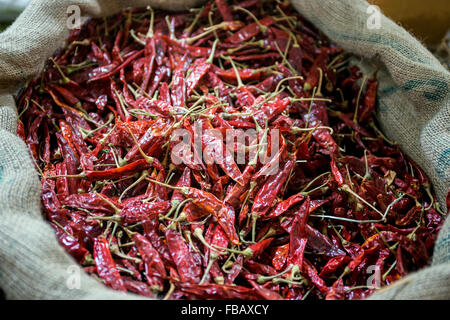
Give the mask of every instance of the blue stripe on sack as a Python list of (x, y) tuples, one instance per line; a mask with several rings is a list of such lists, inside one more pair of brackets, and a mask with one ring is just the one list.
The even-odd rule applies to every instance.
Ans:
[(446, 171), (450, 166), (450, 148), (448, 148), (442, 152), (439, 157), (437, 162), (437, 166), (435, 169), (436, 172), (440, 179), (443, 180), (445, 179), (445, 175)]
[(434, 251), (433, 258), (433, 265), (449, 262), (450, 260), (450, 232), (449, 227), (445, 227), (445, 224), (443, 229), (439, 234), (439, 240), (436, 244)]
[(392, 86), (387, 86), (379, 91), (379, 95), (381, 98), (389, 96), (393, 94), (398, 91), (398, 87)]
[(403, 45), (393, 38), (382, 37), (380, 34), (374, 34), (366, 38), (359, 36), (344, 34), (340, 33), (334, 29), (330, 29), (326, 27), (326, 25), (319, 21), (315, 21), (318, 26), (323, 30), (327, 30), (328, 35), (335, 40), (337, 39), (354, 41), (378, 44), (390, 47), (394, 49), (399, 52), (406, 57), (411, 60), (417, 62), (430, 66), (432, 65), (430, 61), (422, 59), (416, 52), (408, 50), (408, 48)]
[(382, 37), (380, 34), (373, 34), (375, 35), (371, 35), (368, 39), (360, 38), (355, 38), (360, 41), (364, 41), (383, 45), (388, 46), (398, 51), (411, 60), (428, 65), (430, 65), (429, 61), (423, 59), (414, 52), (413, 51), (409, 51), (408, 48), (403, 45), (393, 38)]
[(431, 92), (429, 91), (424, 91), (424, 95), (427, 100), (435, 102), (439, 102), (443, 100), (448, 94), (448, 85), (445, 81), (438, 79), (417, 79), (415, 80), (410, 80), (405, 83), (402, 89), (406, 92), (418, 87), (428, 86), (435, 87), (435, 90)]
[(390, 107), (385, 101), (384, 99), (396, 93), (399, 89), (397, 86), (391, 85), (393, 86), (387, 86), (383, 88), (380, 88), (378, 92), (379, 100), (377, 111), (381, 113), (385, 113), (389, 111)]
[(390, 107), (390, 106), (385, 103), (381, 98), (379, 101), (378, 111), (381, 113), (385, 113), (389, 111)]

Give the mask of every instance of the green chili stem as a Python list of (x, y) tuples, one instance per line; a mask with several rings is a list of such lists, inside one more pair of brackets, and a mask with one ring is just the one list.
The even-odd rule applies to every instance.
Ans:
[(246, 9), (238, 6), (234, 6), (233, 9), (235, 10), (239, 10), (244, 12), (250, 16), (255, 22), (261, 30), (262, 33), (266, 33), (267, 29), (268, 28), (260, 23), (260, 22), (253, 13)]
[(170, 283), (170, 287), (168, 291), (162, 300), (168, 300), (174, 291), (175, 290), (175, 286), (171, 281)]
[(62, 78), (63, 82), (64, 83), (66, 84), (70, 82), (70, 80), (63, 72), (60, 67), (56, 62), (54, 59), (55, 58), (50, 57), (49, 60), (53, 62), (54, 65), (60, 74)]
[(89, 131), (83, 128), (79, 127), (79, 131), (81, 132), (83, 140), (89, 137), (94, 133), (108, 126), (114, 119), (114, 115), (110, 113), (107, 120), (104, 124), (100, 126), (95, 129)]
[(199, 283), (199, 285), (203, 284), (205, 281), (208, 275), (213, 264), (214, 264), (218, 257), (218, 255), (212, 251), (210, 251), (210, 255), (208, 264), (205, 270), (202, 278)]
[(364, 89), (365, 84), (367, 80), (367, 76), (365, 75), (362, 80), (362, 81), (357, 97), (354, 114), (353, 118), (353, 122), (355, 123), (359, 122), (358, 121), (357, 117), (358, 115), (359, 104), (363, 89)]
[(124, 195), (138, 184), (141, 182), (148, 176), (149, 172), (146, 170), (144, 170), (139, 178), (133, 183), (124, 190), (121, 194), (118, 200), (119, 203), (121, 203)]
[(382, 219), (374, 220), (359, 220), (347, 218), (333, 216), (327, 215), (319, 215), (311, 214), (310, 217), (326, 218), (350, 222), (361, 223), (375, 223), (382, 222), (384, 221), (387, 214), (390, 209), (396, 202), (400, 201), (403, 197), (403, 194), (402, 196), (396, 199), (390, 204), (388, 206), (386, 209), (384, 214), (382, 214)]
[(215, 53), (217, 44), (219, 41), (220, 40), (216, 39), (213, 44), (211, 51), (211, 53), (209, 57), (206, 61), (206, 63), (212, 64), (214, 59), (214, 55)]
[(204, 238), (203, 236), (203, 232), (201, 228), (196, 228), (194, 231), (194, 236), (198, 238), (202, 244), (209, 248), (210, 250), (215, 252), (220, 255), (223, 254), (223, 253), (219, 251), (215, 248), (210, 245)]
[(153, 25), (154, 27), (154, 11), (151, 6), (148, 6), (147, 8), (150, 12), (150, 19), (149, 28), (146, 37), (149, 38), (154, 36)]
[(276, 274), (277, 275), (268, 276), (264, 276), (260, 275), (257, 277), (257, 281), (259, 284), (263, 284), (268, 281), (276, 278), (285, 274), (291, 270), (294, 266), (295, 265), (290, 265), (289, 267), (280, 273)]

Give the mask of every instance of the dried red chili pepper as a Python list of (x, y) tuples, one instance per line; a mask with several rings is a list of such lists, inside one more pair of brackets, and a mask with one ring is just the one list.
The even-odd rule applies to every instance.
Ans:
[[(187, 299), (360, 299), (372, 294), (374, 289), (366, 286), (372, 264), (383, 273), (382, 287), (427, 264), (444, 217), (425, 173), (379, 130), (373, 113), (376, 107), (378, 82), (377, 74), (364, 76), (358, 67), (351, 66), (342, 51), (286, 4), (248, 0), (232, 5), (218, 0), (191, 12), (177, 14), (145, 8), (128, 9), (111, 17), (88, 20), (83, 28), (70, 34), (67, 45), (50, 59), (43, 73), (33, 79), (17, 98), (19, 117), (17, 133), (26, 143), (41, 174), (41, 197), (44, 214), (54, 229), (60, 243), (85, 269), (112, 288), (154, 298)], [(181, 128), (184, 132), (182, 144), (175, 137)]]
[(104, 280), (106, 284), (112, 288), (117, 290), (126, 291), (123, 281), (117, 269), (113, 259), (110, 252), (108, 244), (105, 238), (99, 238), (94, 238), (94, 249), (93, 247), (94, 258), (97, 270), (97, 274)]
[(200, 281), (201, 273), (202, 272), (200, 266), (195, 263), (186, 243), (185, 242), (183, 237), (176, 231), (170, 228), (167, 228), (165, 234), (168, 247), (172, 258), (177, 268), (179, 276), (181, 281), (185, 283), (186, 282), (197, 283)]
[(151, 289), (157, 291), (163, 291), (163, 285), (162, 280), (167, 277), (167, 276), (164, 264), (160, 257), (158, 252), (154, 249), (150, 242), (143, 236), (137, 233), (133, 236), (133, 240), (141, 256), (145, 266), (145, 271), (146, 277)]
[(283, 186), (287, 179), (291, 171), (295, 164), (295, 160), (288, 160), (283, 167), (277, 174), (270, 176), (266, 183), (264, 185), (259, 191), (254, 200), (251, 212), (260, 216), (264, 215), (269, 210), (273, 203), (278, 193)]

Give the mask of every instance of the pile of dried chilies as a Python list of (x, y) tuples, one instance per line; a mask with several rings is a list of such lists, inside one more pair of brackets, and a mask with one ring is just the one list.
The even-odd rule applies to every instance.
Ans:
[[(360, 299), (373, 293), (376, 285), (384, 286), (427, 264), (437, 235), (444, 218), (424, 172), (377, 128), (373, 115), (377, 89), (376, 74), (364, 77), (357, 67), (349, 66), (349, 56), (295, 12), (288, 3), (250, 0), (231, 3), (218, 0), (186, 13), (168, 13), (147, 8), (126, 10), (112, 17), (90, 20), (69, 36), (66, 47), (50, 58), (43, 73), (32, 80), (17, 97), (19, 116), (18, 133), (28, 145), (40, 173), (43, 209), (61, 244), (87, 272), (113, 289), (164, 299)], [(194, 125), (221, 130), (223, 137), (203, 135), (200, 150), (217, 161), (213, 163), (195, 162), (197, 147), (192, 143), (192, 155), (175, 164), (172, 155), (175, 142), (170, 138), (174, 130), (185, 129), (194, 141)], [(228, 143), (224, 149), (223, 160), (208, 152), (208, 145), (225, 145), (225, 132), (254, 128), (258, 138), (249, 142), (245, 162), (238, 164)], [(279, 150), (269, 163), (248, 157), (251, 148), (269, 154), (268, 141), (279, 138)], [(264, 174), (277, 161), (279, 168), (272, 176)], [(275, 138), (272, 129), (279, 129)], [(242, 147), (233, 143), (231, 149)]]

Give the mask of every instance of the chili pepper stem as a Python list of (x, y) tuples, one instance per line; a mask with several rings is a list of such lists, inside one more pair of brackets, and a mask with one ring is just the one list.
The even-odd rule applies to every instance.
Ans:
[(298, 273), (301, 277), (300, 271), (300, 267), (298, 265), (294, 265), (291, 272), (289, 276), (289, 280), (292, 280), (297, 279), (296, 276)]
[(259, 216), (257, 213), (253, 212), (251, 213), (252, 223), (252, 233), (251, 238), (253, 243), (255, 243), (256, 233), (256, 223)]
[(256, 41), (247, 41), (242, 43), (242, 45), (232, 48), (227, 49), (227, 53), (229, 54), (233, 54), (238, 51), (242, 50), (242, 49), (247, 47), (251, 45), (262, 47), (264, 46), (264, 42), (263, 40), (260, 40)]
[(194, 19), (190, 25), (184, 31), (185, 33), (189, 35), (191, 34), (193, 29), (197, 23), (200, 18), (202, 11), (201, 10), (195, 15)]
[(118, 222), (115, 222), (114, 225), (112, 232), (111, 230), (111, 234), (108, 244), (108, 246), (111, 246), (112, 241), (118, 226)]
[(82, 265), (85, 266), (90, 266), (95, 265), (95, 261), (90, 253), (88, 254), (84, 257), (84, 259)]
[[(123, 111), (126, 118), (128, 118), (129, 117), (129, 113), (126, 107), (125, 108), (125, 103), (121, 94), (115, 89), (113, 89), (113, 91), (117, 97), (117, 98), (119, 101), (119, 106)], [(127, 119), (123, 119), (124, 121)]]
[(131, 131), (127, 124), (124, 124), (125, 128), (127, 129), (131, 136), (139, 151), (141, 155), (146, 161), (146, 162), (151, 165), (152, 163), (153, 165), (154, 159), (155, 158), (147, 156), (140, 146), (136, 138), (132, 132)]
[(365, 84), (367, 80), (367, 76), (365, 75), (362, 80), (362, 81), (357, 97), (356, 101), (354, 114), (353, 118), (353, 122), (356, 123), (358, 122), (358, 113), (360, 100)]
[(372, 290), (378, 289), (378, 287), (370, 286), (366, 286), (362, 285), (360, 286), (356, 286), (349, 288), (344, 288), (345, 291), (349, 291), (361, 289), (374, 289)]
[(204, 37), (217, 30), (227, 27), (229, 24), (230, 23), (225, 21), (221, 23), (207, 28), (204, 28), (205, 31), (204, 32), (193, 37), (185, 38), (182, 40), (180, 41), (183, 41), (189, 45), (198, 40)]
[[(166, 23), (169, 30), (170, 38), (170, 39), (175, 40), (176, 40), (174, 27), (170, 21), (169, 20), (169, 16), (167, 15), (166, 14), (165, 19)], [(172, 17), (172, 21), (173, 23), (173, 19)]]
[(316, 95), (320, 97), (321, 96), (322, 96), (321, 90), (322, 86), (323, 78), (323, 72), (321, 68), (317, 68), (317, 69), (319, 72), (319, 78), (318, 89), (316, 93)]
[[(288, 69), (294, 74), (298, 74), (297, 70), (296, 69), (292, 67), (291, 63), (289, 61), (286, 56), (286, 53), (283, 53), (279, 46), (277, 42), (275, 41), (274, 43), (276, 48), (278, 52), (282, 58), (283, 62), (282, 61), (283, 66), (284, 64), (287, 65)], [(291, 37), (290, 36), (288, 42), (286, 46), (286, 51), (287, 49), (288, 51), (291, 40)]]
[(236, 76), (236, 79), (238, 84), (237, 88), (240, 88), (244, 86), (244, 85), (241, 78), (238, 70), (232, 58), (231, 57), (227, 57), (222, 55), (221, 57), (226, 60), (230, 61), (231, 64), (233, 69)]
[[(265, 123), (265, 127), (262, 138), (261, 139), (258, 144), (257, 153), (256, 151), (254, 158), (247, 164), (252, 166), (255, 168), (258, 162), (258, 158), (259, 158), (262, 151), (264, 147), (267, 143), (268, 129), (269, 129), (268, 125), (268, 121), (266, 117)], [(257, 123), (256, 119), (255, 122), (256, 123)]]
[(55, 58), (50, 57), (52, 58), (49, 58), (50, 62), (51, 60), (52, 62), (60, 74), (62, 78), (63, 82), (64, 83), (66, 84), (70, 82), (70, 80), (63, 72), (60, 67), (56, 62), (54, 59)]
[(329, 171), (325, 172), (319, 175), (312, 180), (300, 191), (302, 194), (314, 183), (321, 178), (326, 175), (330, 175), (330, 173), (332, 172)]
[[(310, 115), (311, 114), (313, 99), (310, 103), (308, 111), (308, 115)], [(314, 87), (313, 90), (312, 94), (312, 98), (315, 98), (315, 94), (316, 94), (317, 87)], [(305, 124), (305, 128), (309, 127), (309, 117), (307, 117)], [(306, 87), (306, 82), (304, 86)]]
[(366, 169), (365, 176), (364, 174), (363, 180), (367, 180), (371, 179), (371, 177), (368, 164), (367, 154), (367, 150), (364, 150), (365, 163)]
[(47, 118), (49, 118), (49, 119), (56, 130), (57, 132), (61, 132), (61, 130), (57, 125), (55, 122), (55, 120), (51, 118), (48, 112), (46, 112), (44, 108), (37, 102), (33, 99), (31, 99), (31, 102), (34, 104), (46, 114)]
[(330, 222), (331, 226), (340, 240), (341, 240), (341, 244), (344, 246), (346, 246), (348, 243), (348, 241), (344, 239), (338, 230), (336, 230), (335, 226), (331, 223)]
[(271, 280), (274, 284), (278, 284), (283, 283), (289, 284), (289, 286), (296, 285), (300, 285), (298, 286), (304, 285), (307, 283), (303, 280), (299, 282), (291, 280), (290, 280), (283, 278), (275, 278)]
[(213, 251), (210, 251), (209, 260), (208, 264), (201, 279), (199, 283), (199, 285), (203, 284), (206, 280), (211, 268), (216, 261), (218, 259), (219, 255)]
[(24, 100), (26, 101), (26, 105), (20, 113), (19, 112), (18, 119), (21, 119), (23, 114), (28, 110), (30, 103), (29, 104), (30, 100), (27, 98)]
[(162, 300), (168, 300), (174, 291), (175, 290), (175, 286), (171, 281), (170, 283), (170, 287), (168, 291)]
[(385, 281), (386, 281), (386, 278), (388, 275), (393, 269), (396, 265), (397, 264), (397, 260), (395, 260), (393, 264), (390, 267), (382, 276), (382, 280)]
[(104, 196), (97, 192), (94, 192), (94, 194), (95, 194), (107, 203), (112, 207), (116, 214), (120, 214), (121, 210), (122, 209), (120, 209), (113, 203), (108, 199), (104, 197)]
[(310, 91), (312, 88), (311, 84), (309, 82), (305, 82), (303, 88), (305, 91)]
[(280, 273), (276, 274), (277, 275), (267, 276), (259, 275), (257, 278), (258, 285), (259, 284), (263, 284), (268, 281), (274, 279), (283, 275), (290, 271), (290, 270), (295, 266), (291, 264), (290, 266)]
[(153, 292), (152, 293), (156, 295), (162, 292), (163, 291), (163, 287), (162, 287), (159, 285), (153, 285), (149, 287), (151, 288), (149, 289)]
[(109, 221), (114, 222), (120, 222), (121, 220), (121, 219), (120, 215), (106, 216), (98, 216), (94, 215), (86, 218), (86, 221), (97, 220)]
[[(295, 48), (299, 48), (300, 46), (294, 33), (286, 27), (285, 26), (281, 24), (277, 24), (278, 27), (284, 31), (289, 34), (290, 38), (293, 39), (294, 42), (293, 47)], [(287, 15), (285, 20), (289, 23), (288, 24), (291, 22), (291, 18), (290, 20), (289, 17), (288, 18)], [(277, 21), (281, 21), (281, 18), (280, 20)]]
[(147, 177), (149, 173), (148, 170), (144, 170), (139, 178), (133, 183), (124, 190), (121, 194), (118, 200), (119, 203), (123, 202), (122, 201), (122, 199), (128, 191), (129, 191), (141, 182)]
[(378, 129), (373, 121), (369, 123), (369, 125), (372, 129), (376, 131), (378, 135), (382, 137), (382, 139), (389, 143), (391, 145), (395, 145), (396, 143), (390, 140), (382, 133), (380, 129)]
[(268, 238), (275, 236), (277, 234), (276, 230), (272, 227), (270, 227), (266, 234), (260, 239), (257, 241), (262, 241), (267, 239)]
[(112, 133), (115, 129), (116, 127), (116, 123), (111, 130), (101, 139), (100, 139), (98, 143), (102, 145), (103, 146), (105, 146), (106, 142), (106, 141), (108, 138)]
[(154, 35), (153, 27), (154, 25), (154, 11), (151, 6), (147, 6), (147, 8), (150, 12), (150, 19), (149, 28), (146, 37), (149, 38), (153, 37)]
[(159, 220), (162, 221), (169, 218), (171, 215), (176, 209), (180, 203), (181, 202), (177, 200), (173, 200), (172, 202), (171, 200), (171, 207), (167, 214), (163, 216), (160, 217)]
[[(280, 8), (279, 4), (276, 5), (276, 10), (281, 14), (282, 18), (275, 17), (275, 20), (279, 21), (283, 21), (280, 19), (286, 20), (289, 25), (291, 29), (295, 29), (297, 21), (294, 17), (291, 17), (287, 16), (285, 12)], [(292, 20), (294, 21), (291, 21)]]
[(178, 190), (185, 195), (187, 195), (189, 192), (189, 187), (178, 187), (167, 184), (161, 182), (150, 178), (146, 178), (146, 180), (147, 180), (160, 185), (171, 189)]
[(106, 127), (114, 120), (114, 116), (113, 114), (109, 114), (107, 121), (102, 125), (100, 126), (95, 129), (88, 131), (83, 128), (79, 127), (79, 132), (80, 130), (83, 140), (84, 140), (89, 137), (94, 133)]
[(223, 254), (215, 248), (213, 247), (204, 239), (203, 234), (203, 230), (200, 228), (195, 228), (194, 233), (193, 233), (195, 237), (199, 239), (201, 243), (212, 251), (213, 251), (220, 255)]
[(446, 217), (447, 216), (442, 210), (440, 207), (440, 204), (438, 202), (434, 202), (434, 207), (437, 212), (443, 217)]
[(136, 35), (134, 30), (132, 28), (130, 31), (130, 34), (135, 41), (144, 46), (146, 45), (146, 42), (142, 40)]
[(306, 132), (313, 131), (321, 129), (325, 129), (330, 131), (330, 134), (333, 134), (334, 132), (332, 128), (327, 126), (318, 126), (310, 128), (306, 128), (292, 127), (291, 130), (292, 134), (297, 134), (301, 132)]
[(230, 270), (228, 269), (232, 268), (233, 264), (234, 264), (232, 260), (231, 262), (232, 257), (234, 257), (234, 256), (233, 252), (227, 259), (224, 263), (221, 269), (224, 273), (229, 274), (230, 272)]
[(183, 219), (187, 218), (186, 217), (186, 213), (185, 215), (183, 211), (182, 214), (183, 216), (180, 215), (180, 217), (179, 217), (179, 213), (182, 207), (187, 203), (193, 201), (193, 199), (189, 198), (188, 198), (179, 203), (177, 206), (174, 217), (174, 221), (182, 221), (177, 219), (179, 218)]
[(219, 41), (220, 40), (216, 39), (213, 44), (211, 51), (211, 53), (207, 60), (206, 59), (206, 63), (212, 64), (214, 59), (214, 56), (216, 49), (217, 44)]
[(183, 211), (178, 215), (177, 213), (177, 216), (172, 219), (170, 218), (166, 218), (166, 220), (168, 220), (172, 222), (172, 224), (179, 222), (183, 222), (187, 220), (187, 216), (185, 212)]
[(239, 250), (232, 249), (228, 248), (221, 247), (216, 245), (213, 245), (215, 248), (225, 250), (229, 252), (243, 255), (245, 259), (251, 259), (253, 256), (253, 251), (250, 249), (252, 248), (247, 248), (244, 250), (243, 251)]
[[(64, 68), (69, 76), (71, 73), (77, 72), (86, 68), (92, 67), (97, 65), (97, 63), (90, 63), (89, 64), (90, 60), (85, 60), (87, 61), (78, 64), (74, 64), (70, 66), (64, 66)], [(62, 67), (61, 65), (60, 67)]]
[(53, 223), (57, 226), (65, 233), (70, 237), (74, 239), (76, 238), (68, 232), (62, 225), (55, 220), (52, 220)]
[[(275, 92), (280, 92), (280, 90), (281, 84), (285, 82), (286, 81), (299, 79), (300, 80), (304, 80), (304, 77), (300, 76), (290, 76), (292, 77), (288, 77), (284, 78), (278, 82), (277, 86), (275, 90)], [(295, 99), (291, 99), (292, 102)]]
[(434, 198), (432, 194), (431, 193), (430, 185), (427, 183), (428, 184), (424, 184), (423, 186), (427, 194), (430, 199), (431, 202), (427, 208), (425, 208), (426, 211), (432, 208), (434, 203)]
[(319, 215), (311, 214), (309, 215), (310, 217), (327, 218), (331, 219), (344, 221), (358, 223), (373, 223), (384, 222), (386, 218), (387, 214), (393, 205), (399, 201), (405, 196), (401, 194), (401, 196), (388, 205), (385, 211), (382, 215), (381, 219), (375, 220), (359, 220), (341, 217), (334, 216), (328, 215)]
[(315, 287), (316, 286), (312, 286), (305, 294), (302, 298), (301, 300), (306, 300), (306, 299)]
[(118, 246), (116, 245), (114, 245), (110, 247), (111, 254), (112, 253), (117, 256), (123, 259), (131, 260), (132, 261), (136, 263), (140, 263), (142, 260), (138, 258), (129, 256), (129, 255), (124, 254), (120, 251)]
[(201, 253), (201, 251), (197, 248), (192, 240), (191, 233), (189, 230), (186, 230), (184, 233), (186, 237), (187, 238), (189, 243), (195, 252), (199, 253), (200, 255)]
[(253, 19), (260, 29), (262, 33), (266, 33), (267, 29), (268, 28), (260, 23), (260, 22), (253, 13), (246, 9), (242, 7), (238, 6), (233, 6), (233, 10), (239, 10), (244, 12), (250, 16)]
[(45, 176), (46, 179), (50, 179), (65, 178), (79, 178), (83, 179), (86, 178), (86, 174), (83, 172), (79, 174), (69, 175), (57, 175)]
[(146, 116), (150, 117), (154, 119), (158, 118), (159, 117), (155, 114), (150, 113), (145, 111), (141, 109), (129, 109), (129, 113), (133, 116), (137, 118), (139, 118), (136, 116)]
[(214, 282), (220, 285), (223, 285), (225, 282), (225, 280), (223, 276), (218, 276), (214, 277)]
[(358, 199), (375, 211), (380, 214), (380, 216), (384, 218), (383, 213), (382, 213), (376, 208), (371, 204), (364, 199), (355, 192), (346, 184), (345, 184), (343, 185), (342, 185), (341, 189), (346, 192), (351, 194)]

